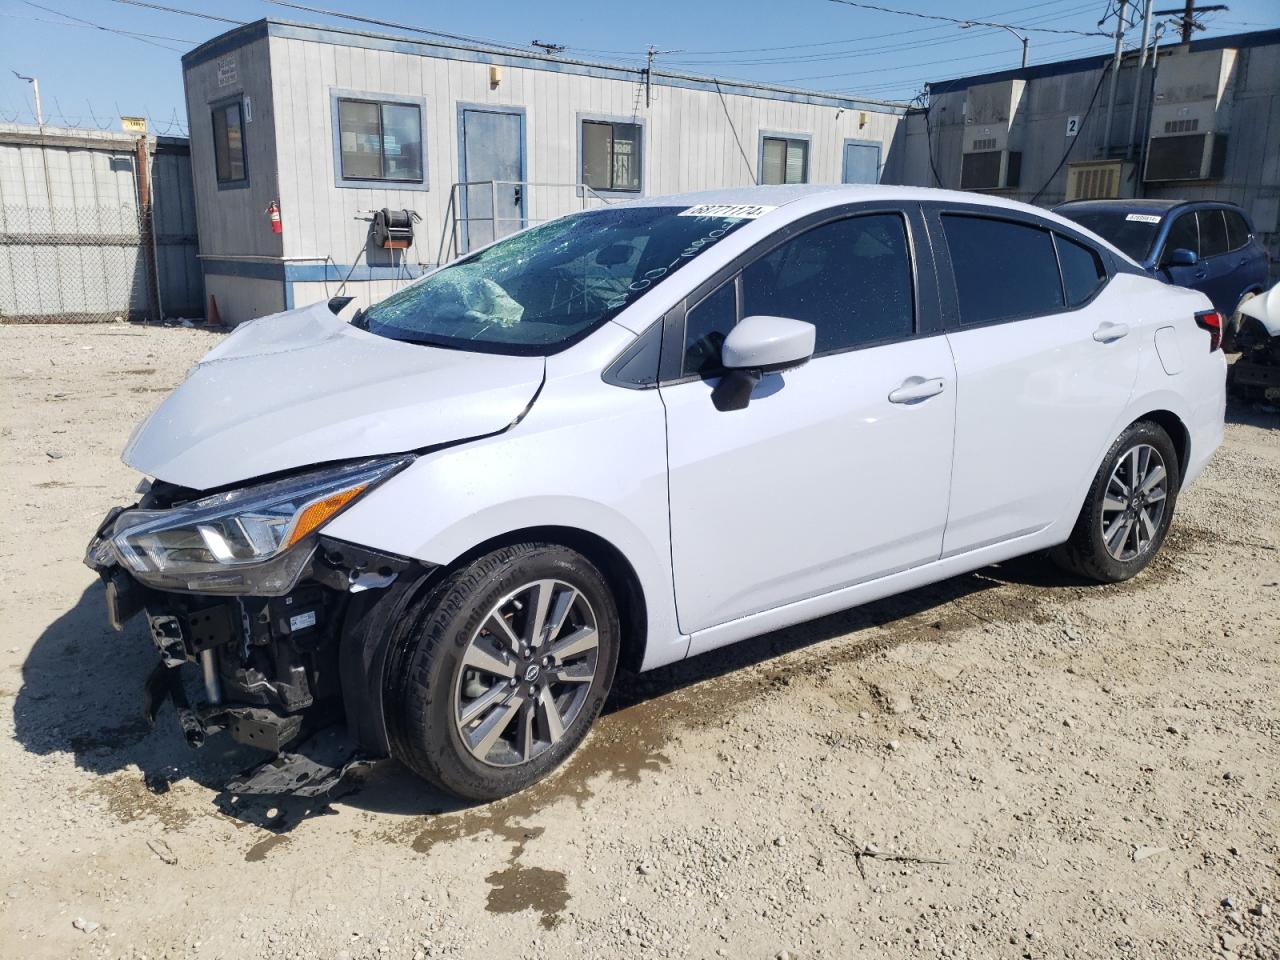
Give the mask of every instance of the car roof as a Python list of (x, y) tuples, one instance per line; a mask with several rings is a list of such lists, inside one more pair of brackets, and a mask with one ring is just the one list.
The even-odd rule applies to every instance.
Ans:
[(792, 185), (764, 185), (737, 187), (640, 198), (628, 201), (626, 205), (647, 206), (689, 206), (703, 204), (750, 204), (781, 206), (803, 200), (817, 200), (823, 204), (833, 206), (845, 203), (880, 201), (947, 201), (1020, 210), (1045, 215), (1046, 210), (998, 197), (967, 192), (921, 187), (875, 184), (796, 184)]
[(705, 204), (759, 205), (784, 208), (764, 215), (761, 220), (767, 222), (789, 210), (802, 214), (850, 203), (885, 201), (951, 203), (1028, 214), (1086, 236), (1128, 262), (1130, 258), (1107, 241), (1068, 218), (1051, 210), (992, 195), (924, 187), (877, 184), (805, 184), (752, 186), (638, 198), (610, 206), (688, 207)]
[(1145, 198), (1143, 199), (1106, 199), (1069, 201), (1054, 207), (1055, 210), (1075, 214), (1083, 212), (1150, 213), (1167, 213), (1176, 208), (1222, 208), (1240, 210), (1237, 205), (1229, 202), (1216, 200), (1190, 200), (1159, 198)]

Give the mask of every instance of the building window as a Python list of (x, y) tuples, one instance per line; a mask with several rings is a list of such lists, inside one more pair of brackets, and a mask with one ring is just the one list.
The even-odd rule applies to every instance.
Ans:
[(590, 120), (583, 120), (581, 131), (581, 182), (594, 190), (639, 193), (641, 189), (642, 126), (635, 123)]
[(809, 142), (805, 139), (769, 136), (764, 136), (762, 140), (761, 167), (760, 183), (765, 184), (799, 184), (808, 182), (808, 164)]
[(243, 116), (241, 102), (237, 100), (214, 107), (212, 111), (213, 138), (216, 180), (220, 186), (247, 183), (247, 173), (243, 132)]
[(392, 102), (338, 97), (336, 106), (340, 179), (348, 181), (392, 181), (422, 184), (424, 180), (422, 108), (418, 103)]

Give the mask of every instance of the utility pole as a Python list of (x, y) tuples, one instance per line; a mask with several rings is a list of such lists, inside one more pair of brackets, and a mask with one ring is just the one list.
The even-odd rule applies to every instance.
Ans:
[(1138, 66), (1134, 81), (1129, 132), (1126, 145), (1125, 160), (1131, 160), (1133, 156), (1143, 78), (1147, 56), (1147, 50), (1150, 39), (1153, 1), (1145, 0), (1144, 5), (1142, 40)]
[(653, 71), (653, 67), (656, 57), (663, 55), (682, 52), (681, 50), (660, 50), (651, 44), (646, 53), (647, 61), (647, 65), (645, 69), (645, 99), (646, 109), (651, 105), (651, 90)]
[(1118, 6), (1114, 53), (1109, 89), (1107, 110), (1103, 133), (1102, 159), (1106, 159), (1109, 155), (1111, 142), (1111, 134), (1117, 90), (1118, 80), (1123, 51), (1123, 42), (1126, 20), (1127, 0), (1119, 0)]
[(651, 103), (651, 89), (653, 65), (655, 59), (659, 52), (655, 46), (650, 45), (647, 51), (647, 65), (645, 69), (645, 100), (646, 108), (649, 108)]
[(993, 24), (989, 25), (970, 22), (964, 22), (959, 24), (960, 29), (968, 29), (978, 26), (997, 26), (1002, 28), (1009, 32), (1013, 35), (1020, 41), (1022, 49), (1022, 60), (1021, 65), (1024, 69), (1028, 66), (1029, 58), (1029, 35), (1020, 32), (1013, 27), (1002, 24)]
[(44, 123), (38, 78), (31, 76), (27, 76), (17, 73), (17, 71), (12, 71), (17, 78), (31, 84), (33, 92), (35, 118), (38, 126), (43, 127)]
[(542, 50), (549, 54), (555, 54), (563, 52), (567, 49), (565, 45), (551, 42), (544, 42), (536, 40), (530, 44), (534, 47)]
[(1226, 11), (1230, 8), (1222, 4), (1199, 6), (1195, 6), (1194, 0), (1185, 0), (1183, 8), (1163, 10), (1154, 12), (1156, 16), (1177, 16), (1180, 24), (1180, 33), (1181, 43), (1186, 44), (1191, 42), (1193, 31), (1205, 28), (1195, 20), (1195, 14)]

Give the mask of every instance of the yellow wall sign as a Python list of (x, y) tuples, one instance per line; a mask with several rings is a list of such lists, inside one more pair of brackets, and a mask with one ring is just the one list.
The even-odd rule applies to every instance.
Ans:
[(122, 130), (126, 132), (145, 133), (147, 130), (147, 121), (144, 117), (121, 116)]

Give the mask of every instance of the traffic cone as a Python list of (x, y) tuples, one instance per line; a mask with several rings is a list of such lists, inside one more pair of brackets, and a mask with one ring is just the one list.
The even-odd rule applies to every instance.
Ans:
[(224, 326), (216, 302), (215, 296), (211, 294), (208, 299), (208, 308), (206, 322), (207, 326), (220, 328)]

